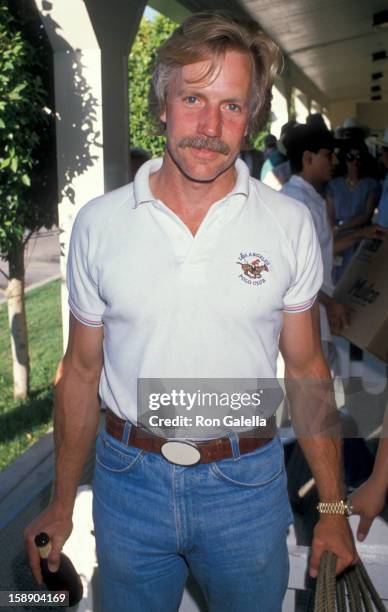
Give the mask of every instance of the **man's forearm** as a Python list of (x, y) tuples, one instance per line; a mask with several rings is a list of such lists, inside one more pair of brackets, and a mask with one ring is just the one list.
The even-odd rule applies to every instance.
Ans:
[(352, 218), (348, 221), (339, 226), (340, 231), (348, 229), (356, 228), (368, 223), (373, 213), (374, 205), (370, 209), (371, 204), (368, 204), (368, 210), (364, 213), (360, 215), (356, 216)]
[(363, 235), (362, 229), (354, 229), (352, 232), (344, 236), (339, 236), (334, 238), (333, 249), (334, 255), (338, 255), (349, 248), (353, 246), (358, 242), (364, 238), (364, 233)]
[[(319, 310), (316, 304), (304, 314), (285, 314), (280, 346), (285, 362), (285, 381), (292, 422), (299, 442), (313, 474), (321, 501), (332, 502), (341, 500), (344, 496), (344, 490), (342, 474), (342, 460), (339, 417), (335, 402), (331, 376), (322, 352), (319, 330)], [(323, 514), (315, 526), (310, 561), (310, 577), (316, 577), (322, 556), (325, 551), (331, 551), (337, 556), (336, 569), (337, 575), (357, 559), (357, 555), (348, 522), (344, 516), (333, 514)]]
[(98, 377), (94, 375), (86, 376), (61, 362), (57, 372), (55, 390), (54, 437), (55, 437), (56, 473), (53, 501), (64, 513), (71, 515), (73, 508), (76, 493), (85, 463), (96, 435), (99, 420)]
[(300, 373), (296, 376), (286, 371), (286, 387), (289, 400), (292, 422), (300, 445), (315, 479), (321, 501), (335, 501), (344, 498), (342, 460), (342, 448), (340, 434), (340, 424), (338, 412), (335, 403), (333, 386), (326, 365), (319, 366), (320, 377), (317, 377), (317, 372), (311, 370), (302, 377)]
[(336, 501), (344, 499), (345, 493), (343, 482), (342, 459), (341, 445), (340, 440), (331, 437), (325, 438), (298, 438), (299, 443), (305, 456), (313, 475), (318, 491), (320, 501), (329, 502)]

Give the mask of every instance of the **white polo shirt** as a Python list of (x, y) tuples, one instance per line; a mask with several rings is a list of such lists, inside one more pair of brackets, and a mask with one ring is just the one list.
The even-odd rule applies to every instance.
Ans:
[[(303, 203), (309, 210), (311, 214), (317, 234), (320, 245), (323, 265), (323, 281), (321, 289), (329, 296), (332, 297), (334, 292), (334, 286), (332, 280), (333, 257), (334, 253), (333, 248), (333, 235), (328, 218), (326, 204), (322, 197), (311, 184), (304, 180), (303, 177), (294, 174), (286, 184), (282, 188), (281, 193), (289, 196)], [(329, 325), (325, 306), (320, 304), (320, 312), (321, 336), (322, 340), (332, 342), (332, 337)]]
[(322, 267), (320, 250), (310, 213), (304, 205), (276, 192), (250, 177), (247, 166), (240, 160), (236, 161), (237, 179), (234, 189), (225, 197), (212, 205), (194, 237), (178, 216), (151, 194), (148, 177), (160, 168), (163, 159), (154, 159), (144, 164), (137, 173), (133, 183), (91, 201), (79, 211), (73, 227), (68, 263), (69, 304), (73, 315), (86, 326), (104, 326), (104, 364), (100, 384), (100, 397), (120, 417), (136, 421), (137, 378), (274, 378), (283, 311), (297, 313), (310, 308), (322, 283)]

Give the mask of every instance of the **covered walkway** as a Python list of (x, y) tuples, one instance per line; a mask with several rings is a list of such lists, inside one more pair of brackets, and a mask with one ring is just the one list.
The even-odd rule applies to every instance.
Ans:
[[(35, 0), (54, 53), (57, 129), (58, 174), (60, 190), (58, 206), (61, 235), (61, 270), (64, 281), (68, 244), (72, 223), (79, 208), (93, 197), (122, 185), (128, 181), (128, 81), (127, 58), (147, 0), (115, 0), (114, 5), (103, 0)], [(285, 54), (285, 66), (274, 87), (272, 132), (279, 136), (281, 125), (287, 121), (293, 106), (298, 120), (303, 122), (309, 112), (322, 112), (332, 127), (342, 124), (345, 118), (353, 117), (362, 125), (368, 125), (376, 135), (381, 134), (388, 121), (388, 81), (386, 76), (388, 61), (383, 54), (388, 46), (386, 30), (373, 27), (373, 15), (386, 8), (383, 1), (339, 0), (328, 3), (321, 0), (153, 0), (150, 5), (178, 22), (191, 12), (207, 9), (228, 9), (240, 14), (245, 13), (256, 19), (267, 33), (279, 43)], [(1, 589), (35, 590), (25, 564), (21, 533), (22, 527), (45, 506), (50, 494), (53, 464), (52, 437), (49, 433), (36, 450), (21, 458), (14, 471), (0, 475), (0, 500), (2, 561), (0, 565)], [(289, 544), (293, 570), (284, 611), (307, 609), (304, 603), (295, 608), (295, 589), (303, 589), (308, 550), (290, 534)], [(386, 551), (380, 545), (386, 524), (381, 520), (375, 533), (359, 548), (370, 567), (387, 565)], [(63, 281), (63, 307), (64, 341), (67, 337), (67, 296)], [(181, 612), (193, 612), (199, 608), (186, 593)], [(388, 600), (387, 584), (382, 569), (378, 587), (383, 597)], [(84, 483), (91, 482), (92, 461), (85, 470)], [(370, 90), (378, 83), (379, 93)], [(371, 94), (382, 98), (371, 101)], [(94, 603), (93, 612), (98, 612), (98, 606)], [(382, 59), (372, 58), (378, 52)]]

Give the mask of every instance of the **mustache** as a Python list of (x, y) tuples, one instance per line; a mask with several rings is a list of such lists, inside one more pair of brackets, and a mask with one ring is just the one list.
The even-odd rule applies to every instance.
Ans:
[(200, 149), (207, 149), (211, 151), (220, 153), (226, 155), (228, 155), (230, 151), (230, 147), (225, 143), (217, 138), (208, 138), (200, 136), (187, 136), (179, 141), (178, 146), (182, 148), (189, 147)]

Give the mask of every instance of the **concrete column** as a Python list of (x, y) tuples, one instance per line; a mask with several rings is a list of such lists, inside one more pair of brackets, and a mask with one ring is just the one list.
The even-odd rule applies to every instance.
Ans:
[(299, 100), (302, 106), (300, 110), (302, 117), (307, 113), (303, 108), (303, 106), (309, 109), (312, 100), (314, 100), (322, 107), (329, 105), (326, 97), (306, 75), (296, 65), (291, 59), (286, 57), (285, 61), (290, 82), (295, 92), (300, 94)]
[(129, 120), (128, 97), (128, 55), (138, 29), (146, 5), (148, 0), (117, 0), (113, 3), (102, 0), (84, 0), (101, 50), (102, 95), (104, 159), (104, 183), (106, 192), (116, 188), (128, 182), (129, 172)]
[(312, 97), (307, 94), (306, 95), (306, 107), (308, 111), (308, 114), (312, 113), (311, 112)]
[(316, 100), (312, 99), (311, 102), (310, 107), (310, 111), (312, 114), (321, 113), (322, 113), (322, 108), (321, 106)]
[(307, 96), (303, 92), (296, 88), (294, 88), (295, 103), (296, 121), (299, 123), (305, 123), (307, 117), (309, 113), (309, 110)]
[(44, 0), (35, 0), (54, 53), (54, 66), (56, 121), (57, 169), (58, 174), (59, 200), (58, 204), (61, 254), (63, 339), (66, 347), (68, 332), (68, 319), (67, 292), (65, 283), (66, 265), (71, 228), (77, 211), (85, 202), (104, 192), (102, 122), (101, 59), (99, 46), (90, 21), (84, 2), (80, 0), (58, 0), (51, 2)]
[(327, 128), (330, 129), (331, 129), (331, 122), (328, 113), (327, 109), (323, 108), (322, 107), (321, 113), (324, 120)]
[(289, 105), (286, 94), (283, 84), (279, 78), (275, 83), (272, 89), (272, 95), (273, 95), (271, 107), (272, 118), (271, 125), (271, 133), (275, 135), (278, 139), (280, 137), (281, 127), (287, 122), (289, 117), (288, 112)]
[(292, 65), (288, 57), (284, 55), (283, 60), (284, 62), (282, 71), (281, 76), (277, 77), (275, 85), (278, 87), (285, 98), (287, 103), (287, 117), (286, 122), (290, 120), (291, 116), (292, 107), (293, 85)]
[(128, 90), (128, 52), (137, 30), (147, 0), (115, 0), (114, 5), (103, 0), (34, 0), (54, 52), (55, 99), (57, 123), (57, 161), (59, 192), (59, 217), (61, 253), (63, 335), (66, 346), (68, 333), (68, 313), (65, 277), (68, 246), (72, 224), (79, 208), (92, 198), (128, 182), (128, 141), (129, 137)]

